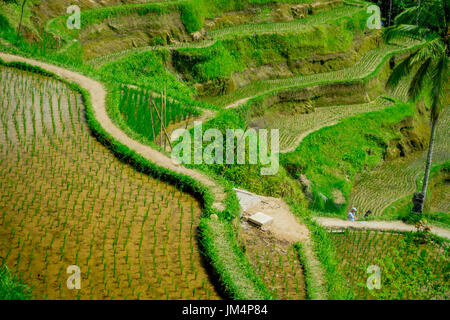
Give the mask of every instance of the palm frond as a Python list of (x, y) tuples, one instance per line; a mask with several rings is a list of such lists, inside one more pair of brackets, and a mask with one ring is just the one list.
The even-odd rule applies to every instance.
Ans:
[(411, 38), (417, 40), (425, 40), (426, 36), (430, 34), (430, 30), (429, 29), (414, 25), (403, 24), (401, 25), (395, 25), (387, 28), (383, 34), (383, 38), (387, 43), (391, 42), (396, 39), (407, 38)]
[(395, 24), (398, 25), (404, 24), (409, 25), (418, 25), (430, 27), (431, 26), (438, 26), (444, 24), (443, 18), (445, 21), (445, 15), (433, 14), (431, 10), (426, 10), (417, 6), (415, 6), (406, 9), (395, 18)]
[(399, 83), (402, 79), (410, 74), (412, 70), (411, 66), (411, 62), (417, 52), (418, 51), (416, 51), (412, 53), (404, 60), (397, 66), (395, 68), (389, 78), (386, 84), (386, 88), (390, 90), (396, 88)]
[(431, 57), (433, 59), (439, 59), (442, 55), (442, 54), (445, 50), (445, 44), (439, 36), (435, 36), (434, 38), (426, 42), (418, 51), (411, 63), (412, 64), (422, 63), (422, 62)]
[(429, 82), (430, 78), (431, 70), (430, 72), (430, 67), (433, 60), (430, 56), (429, 58), (424, 61), (424, 63), (422, 63), (417, 71), (414, 76), (410, 84), (408, 92), (408, 96), (412, 99), (415, 100), (417, 99), (427, 83)]
[(411, 25), (415, 23), (419, 14), (421, 10), (422, 9), (417, 6), (416, 6), (411, 7), (406, 9), (402, 12), (395, 18), (394, 22), (396, 25), (407, 24)]
[(446, 54), (443, 54), (439, 60), (436, 66), (432, 75), (432, 90), (431, 95), (432, 95), (431, 118), (432, 121), (437, 121), (442, 110), (445, 107), (443, 103), (444, 99), (444, 81), (446, 81), (448, 73), (448, 60)]

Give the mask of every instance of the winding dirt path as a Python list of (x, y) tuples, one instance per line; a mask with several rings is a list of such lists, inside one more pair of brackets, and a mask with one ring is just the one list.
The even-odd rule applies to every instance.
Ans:
[[(148, 160), (160, 166), (191, 177), (202, 183), (210, 188), (214, 194), (216, 198), (213, 206), (219, 210), (225, 210), (224, 200), (226, 196), (224, 189), (216, 184), (215, 182), (199, 172), (174, 164), (169, 157), (157, 151), (130, 138), (118, 127), (112, 122), (107, 113), (106, 106), (106, 91), (102, 84), (79, 73), (36, 60), (0, 52), (0, 58), (7, 62), (21, 62), (40, 67), (64, 79), (77, 84), (90, 93), (95, 116), (102, 126), (110, 135), (123, 144), (127, 146)], [(308, 258), (316, 287), (320, 288), (316, 299), (326, 299), (326, 291), (323, 280), (324, 279), (322, 267), (313, 252), (313, 244), (306, 226), (298, 222), (294, 214), (292, 214), (288, 206), (281, 199), (260, 197), (261, 202), (251, 209), (258, 209), (268, 210), (277, 215), (277, 221), (271, 229), (272, 233), (281, 239), (287, 239), (293, 242), (300, 241), (303, 243), (305, 252)], [(284, 230), (285, 226), (289, 226), (290, 234), (286, 235)], [(206, 117), (212, 117), (209, 113)]]
[(0, 53), (0, 58), (7, 62), (21, 62), (36, 66), (55, 74), (64, 79), (77, 84), (81, 87), (89, 92), (91, 96), (92, 106), (97, 120), (101, 124), (105, 131), (118, 141), (133, 150), (137, 153), (155, 164), (173, 171), (193, 178), (210, 188), (215, 197), (215, 201), (212, 206), (221, 211), (225, 209), (224, 201), (226, 196), (224, 189), (208, 177), (194, 170), (188, 169), (180, 165), (175, 164), (169, 157), (129, 137), (118, 127), (114, 124), (108, 115), (106, 108), (106, 91), (102, 84), (79, 73), (36, 60), (4, 53)]
[[(329, 218), (319, 217), (313, 219), (317, 222), (322, 226), (326, 228), (333, 229), (363, 229), (368, 230), (391, 231), (400, 231), (404, 232), (411, 231), (416, 231), (415, 226), (406, 224), (401, 221), (356, 221), (352, 222), (336, 218)], [(431, 232), (436, 235), (450, 240), (450, 230), (433, 226), (431, 228)]]

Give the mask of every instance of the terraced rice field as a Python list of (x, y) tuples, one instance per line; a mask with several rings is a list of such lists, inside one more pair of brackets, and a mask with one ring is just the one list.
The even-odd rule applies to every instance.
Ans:
[(265, 284), (272, 292), (276, 299), (285, 300), (304, 300), (306, 296), (304, 272), (303, 268), (300, 264), (297, 252), (295, 248), (292, 244), (278, 240), (273, 236), (257, 229), (245, 223), (240, 235), (240, 242), (245, 247), (245, 251), (255, 271), (261, 278)]
[(285, 153), (294, 151), (305, 137), (311, 133), (318, 130), (323, 127), (334, 125), (342, 119), (359, 114), (380, 110), (388, 107), (392, 105), (391, 101), (384, 99), (380, 97), (372, 102), (361, 104), (326, 107), (317, 108), (311, 113), (288, 115), (283, 115), (276, 111), (267, 111), (264, 116), (253, 119), (252, 121), (258, 123), (263, 123), (268, 129), (280, 129), (280, 152)]
[(209, 36), (214, 39), (222, 39), (238, 35), (240, 36), (245, 35), (272, 33), (279, 33), (296, 31), (316, 25), (321, 25), (347, 17), (351, 18), (354, 15), (365, 11), (365, 9), (356, 6), (348, 5), (343, 6), (329, 11), (322, 12), (312, 15), (307, 16), (306, 18), (285, 22), (258, 24), (246, 24), (210, 31)]
[[(420, 174), (424, 171), (426, 162), (427, 152), (419, 152), (405, 159), (400, 159), (386, 163), (376, 170), (362, 174), (357, 180), (349, 200), (349, 205), (357, 207), (360, 212), (365, 212), (370, 209), (375, 216), (381, 216), (386, 208), (393, 202), (406, 196), (411, 195), (416, 191), (416, 181)], [(450, 108), (446, 108), (443, 112), (437, 130), (433, 156), (433, 164), (436, 165), (446, 162), (450, 153)]]
[[(145, 137), (150, 141), (157, 142), (157, 137), (161, 136), (167, 126), (178, 124), (189, 119), (199, 116), (199, 111), (193, 107), (185, 105), (172, 99), (166, 100), (163, 104), (164, 98), (163, 92), (159, 97), (148, 91), (125, 86), (121, 88), (120, 101), (118, 108), (123, 119), (129, 127), (137, 133)], [(160, 145), (162, 145), (162, 139), (160, 139)], [(162, 123), (164, 123), (164, 130), (162, 124)]]
[(366, 11), (363, 8), (350, 4), (335, 9), (331, 11), (326, 11), (305, 17), (307, 18), (284, 22), (261, 24), (247, 24), (215, 30), (208, 32), (208, 40), (197, 42), (175, 43), (164, 46), (151, 46), (135, 48), (113, 53), (108, 55), (95, 58), (88, 61), (89, 64), (97, 68), (104, 64), (132, 54), (146, 51), (163, 50), (169, 50), (203, 48), (209, 47), (215, 44), (218, 40), (222, 40), (230, 37), (241, 36), (256, 34), (267, 34), (291, 32), (297, 32), (306, 28), (310, 28), (315, 25), (321, 25), (347, 17), (351, 18), (354, 15)]
[(433, 212), (438, 212), (449, 213), (450, 215), (450, 184), (447, 182), (443, 182), (441, 186), (435, 187), (432, 194), (432, 199), (430, 211)]
[(385, 59), (391, 55), (401, 52), (418, 44), (412, 41), (403, 41), (396, 44), (385, 44), (381, 45), (375, 49), (371, 50), (360, 59), (357, 63), (350, 67), (345, 69), (323, 73), (319, 73), (296, 77), (281, 79), (268, 80), (253, 82), (230, 93), (231, 94), (210, 98), (206, 98), (207, 101), (220, 106), (226, 106), (240, 100), (272, 92), (276, 92), (291, 88), (302, 87), (307, 87), (332, 83), (347, 83), (364, 79), (374, 73), (381, 65)]
[(337, 260), (339, 269), (346, 278), (354, 294), (356, 299), (376, 299), (366, 285), (366, 281), (370, 275), (367, 272), (368, 267), (375, 264), (381, 268), (381, 287), (394, 293), (399, 295), (404, 299), (411, 299), (418, 298), (418, 295), (425, 295), (441, 291), (436, 288), (443, 289), (444, 293), (434, 297), (438, 299), (449, 299), (449, 289), (448, 277), (450, 276), (449, 269), (450, 264), (448, 246), (447, 248), (434, 244), (412, 244), (419, 247), (419, 253), (422, 249), (427, 251), (426, 262), (427, 270), (421, 270), (433, 275), (433, 281), (425, 284), (420, 293), (413, 294), (407, 288), (407, 284), (403, 287), (389, 287), (390, 283), (387, 279), (392, 275), (385, 275), (385, 266), (383, 269), (383, 262), (386, 258), (401, 259), (395, 261), (402, 264), (395, 266), (395, 272), (402, 270), (407, 271), (411, 265), (410, 261), (415, 258), (413, 253), (409, 256), (402, 251), (403, 255), (396, 257), (397, 252), (394, 250), (400, 248), (400, 242), (406, 237), (402, 234), (373, 231), (348, 231), (344, 232), (338, 232), (330, 233), (330, 236), (335, 246)]
[[(15, 69), (0, 67), (0, 238), (0, 264), (5, 264), (32, 288), (35, 298), (44, 299), (213, 299), (219, 298), (205, 270), (196, 242), (196, 226), (202, 210), (195, 199), (162, 182), (140, 173), (118, 160), (104, 147), (91, 136), (84, 117), (84, 109), (81, 96), (67, 86), (55, 80)], [(81, 290), (69, 291), (65, 285), (69, 275), (65, 272), (70, 265), (79, 265), (82, 277)]]
[(170, 45), (162, 46), (153, 46), (141, 47), (122, 51), (113, 53), (105, 56), (101, 56), (87, 61), (88, 64), (96, 68), (100, 68), (104, 64), (117, 60), (126, 56), (142, 52), (151, 51), (165, 50), (188, 49), (199, 49), (209, 47), (215, 44), (217, 40), (209, 40), (198, 43), (197, 42), (179, 43), (175, 43)]

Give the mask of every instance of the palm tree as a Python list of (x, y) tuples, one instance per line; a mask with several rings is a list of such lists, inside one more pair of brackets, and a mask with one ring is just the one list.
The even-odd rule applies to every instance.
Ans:
[(392, 10), (393, 8), (393, 0), (390, 0), (389, 13), (388, 27), (389, 26), (391, 26)]
[(444, 87), (448, 78), (448, 22), (447, 0), (439, 1), (423, 1), (416, 6), (409, 8), (395, 18), (395, 25), (385, 30), (384, 37), (387, 42), (393, 41), (398, 38), (407, 37), (423, 41), (423, 45), (409, 54), (406, 59), (395, 68), (387, 83), (387, 88), (391, 89), (397, 86), (402, 78), (411, 77), (408, 93), (409, 98), (416, 101), (426, 92), (429, 96), (431, 103), (430, 113), (431, 133), (424, 178), (421, 194), (416, 194), (413, 200), (414, 204), (413, 212), (421, 214), (423, 210), (428, 184), (430, 170), (432, 162), (433, 146), (435, 138), (437, 125), (441, 111), (446, 107), (444, 99)]

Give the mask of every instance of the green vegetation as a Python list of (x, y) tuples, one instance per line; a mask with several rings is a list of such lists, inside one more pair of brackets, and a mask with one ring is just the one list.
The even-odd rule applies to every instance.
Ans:
[(395, 54), (399, 55), (414, 49), (420, 47), (422, 43), (409, 40), (401, 41), (398, 45), (386, 44), (381, 45), (365, 54), (359, 61), (352, 66), (345, 69), (296, 77), (292, 77), (283, 79), (256, 81), (231, 92), (230, 94), (209, 98), (205, 98), (206, 101), (221, 106), (226, 106), (231, 103), (243, 99), (261, 96), (265, 94), (276, 94), (300, 89), (313, 86), (342, 83), (348, 84), (361, 83), (365, 83), (376, 75), (386, 66), (386, 62)]
[(217, 277), (219, 277), (223, 291), (229, 296), (238, 300), (254, 300), (271, 299), (272, 295), (257, 276), (237, 244), (233, 229), (229, 224), (219, 221), (215, 221), (211, 219), (203, 219), (199, 226), (201, 234), (201, 243), (207, 258), (213, 267)]
[(401, 64), (395, 68), (387, 84), (387, 88), (395, 88), (402, 78), (411, 78), (408, 91), (409, 98), (416, 101), (425, 93), (431, 101), (430, 106), (431, 133), (425, 171), (422, 188), (420, 193), (423, 198), (413, 209), (418, 215), (422, 214), (427, 194), (427, 190), (432, 162), (433, 151), (439, 119), (443, 110), (447, 106), (444, 91), (448, 81), (449, 70), (448, 65), (449, 52), (448, 47), (448, 25), (449, 13), (446, 7), (447, 0), (425, 2), (424, 11), (419, 4), (408, 9), (396, 17), (394, 26), (389, 28), (383, 35), (387, 42), (407, 36), (425, 42), (423, 46), (409, 54)]
[[(175, 68), (189, 79), (195, 82), (203, 82), (223, 78), (229, 78), (234, 72), (244, 70), (251, 66), (257, 67), (281, 61), (295, 61), (309, 57), (314, 54), (321, 55), (332, 53), (344, 52), (350, 49), (356, 36), (360, 34), (364, 28), (365, 15), (358, 10), (358, 15), (352, 18), (348, 17), (322, 25), (318, 25), (313, 20), (314, 26), (309, 26), (300, 19), (305, 28), (298, 30), (299, 26), (290, 23), (290, 31), (277, 34), (262, 34), (257, 37), (243, 34), (235, 36), (243, 31), (228, 30), (236, 37), (232, 39), (225, 39), (217, 42), (210, 47), (202, 48), (190, 48), (177, 50), (174, 55)], [(249, 30), (250, 35), (258, 30)], [(329, 36), (335, 33), (339, 36)], [(274, 25), (262, 25), (273, 27)], [(211, 33), (214, 38), (215, 33)], [(277, 26), (276, 30), (281, 29)]]
[[(154, 142), (161, 133), (161, 91), (167, 91), (169, 108), (162, 121), (174, 127), (187, 118), (198, 117), (203, 107), (218, 110), (216, 116), (203, 124), (203, 132), (211, 128), (224, 132), (228, 129), (248, 129), (258, 117), (264, 120), (268, 113), (272, 114), (275, 126), (281, 126), (282, 142), (294, 151), (281, 156), (282, 167), (275, 176), (261, 176), (262, 165), (238, 164), (191, 165), (206, 174), (226, 191), (226, 200), (216, 199), (213, 187), (207, 187), (195, 179), (157, 166), (110, 136), (96, 120), (88, 92), (70, 83), (69, 89), (82, 96), (90, 132), (119, 159), (139, 172), (171, 184), (199, 200), (202, 207), (198, 239), (194, 237), (195, 224), (190, 220), (190, 239), (183, 239), (193, 253), (196, 239), (224, 296), (239, 299), (272, 299), (278, 297), (303, 296), (291, 286), (287, 277), (304, 271), (308, 299), (320, 297), (305, 245), (297, 242), (294, 250), (278, 255), (274, 250), (265, 252), (271, 270), (267, 275), (260, 258), (245, 254), (236, 237), (240, 208), (232, 188), (239, 187), (263, 195), (279, 197), (287, 200), (297, 214), (303, 217), (311, 231), (314, 250), (325, 271), (324, 280), (329, 299), (377, 298), (384, 299), (417, 299), (448, 298), (448, 249), (431, 243), (419, 244), (408, 234), (404, 239), (353, 232), (330, 234), (310, 220), (310, 216), (344, 212), (357, 177), (382, 165), (391, 142), (401, 138), (397, 124), (418, 114), (412, 105), (381, 95), (381, 84), (399, 60), (412, 53), (398, 69), (418, 71), (411, 79), (416, 88), (429, 89), (425, 75), (440, 73), (432, 82), (437, 86), (425, 100), (433, 106), (432, 119), (436, 120), (442, 103), (439, 89), (447, 78), (447, 48), (429, 35), (424, 39), (420, 30), (412, 39), (403, 37), (408, 29), (399, 29), (397, 42), (378, 43), (377, 32), (366, 31), (366, 2), (346, 1), (333, 4), (320, 3), (318, 10), (308, 7), (306, 16), (288, 22), (282, 17), (274, 23), (262, 23), (240, 17), (210, 28), (207, 20), (225, 14), (249, 16), (251, 12), (261, 12), (270, 16), (275, 3), (268, 0), (182, 0), (123, 5), (83, 11), (82, 28), (88, 29), (87, 42), (101, 37), (104, 24), (120, 34), (114, 19), (124, 17), (146, 20), (169, 17), (178, 23), (180, 18), (186, 29), (179, 25), (165, 37), (147, 30), (150, 37), (146, 48), (131, 42), (124, 52), (113, 52), (100, 63), (103, 57), (94, 58), (87, 66), (83, 58), (83, 42), (74, 40), (87, 35), (65, 28), (66, 15), (55, 18), (31, 32), (39, 39), (34, 42), (16, 34), (17, 10), (13, 14), (0, 10), (0, 50), (42, 59), (80, 72), (102, 82), (107, 90), (107, 110), (114, 122), (129, 136), (162, 152)], [(383, 290), (369, 294), (360, 285), (368, 262), (379, 264), (387, 273)], [(331, 99), (339, 100), (341, 92), (349, 97), (359, 90), (354, 98), (361, 104), (326, 107), (328, 114), (312, 105), (322, 98), (320, 91), (329, 90)], [(0, 299), (6, 283), (5, 296), (15, 299), (28, 296), (27, 291), (3, 270), (0, 274)], [(411, 220), (410, 207), (404, 198), (393, 204), (383, 214), (383, 218)], [(27, 124), (24, 113), (14, 112), (14, 129), (20, 140)], [(449, 226), (448, 214), (444, 212), (427, 212), (428, 219)], [(61, 80), (43, 70), (22, 64), (6, 64), (9, 66)], [(396, 92), (391, 93), (394, 98), (404, 98), (407, 89), (394, 71)], [(49, 131), (56, 132), (62, 114), (59, 101), (56, 119), (51, 112)], [(260, 74), (242, 84), (235, 84), (233, 76), (252, 72)], [(278, 63), (291, 73), (290, 77), (264, 71), (265, 67), (276, 67)], [(430, 181), (448, 169), (448, 164), (431, 169)], [(304, 112), (310, 112), (322, 121), (295, 124), (305, 120)], [(437, 34), (445, 34), (442, 25), (434, 29), (429, 20), (420, 22)], [(385, 258), (372, 260), (388, 247), (389, 241), (394, 244)], [(277, 2), (301, 4), (317, 2), (313, 0), (286, 0)], [(310, 102), (312, 110), (290, 110)], [(311, 182), (310, 191), (301, 179), (303, 174)], [(294, 70), (294, 63), (305, 63), (304, 70)], [(33, 26), (27, 10), (25, 22), (27, 28)], [(170, 226), (167, 219), (161, 229), (170, 234)], [(312, 129), (317, 130), (299, 142), (299, 137)], [(202, 297), (194, 288), (188, 298)], [(181, 241), (183, 221), (179, 219), (178, 230)], [(217, 201), (225, 205), (224, 211), (216, 209)], [(87, 144), (82, 154), (92, 151), (91, 144)], [(168, 197), (161, 196), (161, 206), (168, 203)], [(65, 238), (59, 253), (64, 258)], [(239, 101), (238, 107), (224, 110), (220, 107), (233, 106)], [(200, 31), (200, 40), (189, 33)], [(401, 23), (406, 15), (399, 15), (396, 21)], [(374, 196), (367, 192), (361, 195), (366, 199)], [(182, 274), (185, 266), (181, 262), (178, 268)], [(279, 257), (280, 267), (272, 269)], [(208, 295), (207, 285), (202, 284), (202, 289)], [(427, 15), (431, 6), (425, 0)], [(398, 271), (400, 264), (408, 274)], [(29, 265), (35, 259), (31, 251)], [(417, 285), (408, 284), (417, 277)], [(446, 17), (437, 16), (440, 24)], [(295, 269), (299, 260), (303, 268)], [(277, 271), (285, 272), (275, 279)], [(372, 37), (367, 43), (360, 39)], [(165, 298), (170, 297), (165, 286)], [(183, 215), (181, 205), (176, 208)], [(209, 33), (202, 34), (204, 26)], [(322, 128), (326, 123), (334, 126)]]
[(177, 79), (175, 75), (167, 71), (167, 67), (168, 51), (162, 51), (157, 52), (150, 51), (131, 55), (113, 62), (103, 65), (99, 71), (104, 81), (112, 81), (119, 84), (135, 85), (154, 92), (158, 92), (165, 88), (169, 96), (174, 97), (183, 97), (185, 100), (193, 96), (194, 92), (193, 89), (187, 86), (182, 82)]
[[(383, 110), (346, 118), (333, 127), (324, 128), (307, 136), (296, 150), (281, 157), (282, 164), (295, 179), (299, 178), (301, 174), (305, 174), (312, 183), (312, 198), (311, 207), (319, 211), (343, 213), (346, 208), (345, 204), (337, 205), (333, 196), (335, 190), (339, 190), (347, 201), (353, 186), (354, 179), (357, 174), (366, 170), (370, 170), (381, 164), (388, 145), (391, 140), (399, 137), (400, 133), (396, 130), (395, 125), (404, 118), (414, 114), (414, 108), (411, 104), (398, 103), (393, 106)], [(321, 194), (331, 200), (326, 202)]]
[(306, 286), (307, 296), (307, 300), (315, 300), (319, 298), (317, 285), (315, 284), (311, 268), (311, 263), (306, 255), (304, 247), (301, 242), (297, 242), (294, 246), (295, 251), (296, 250), (299, 262), (303, 266)]
[[(253, 5), (264, 5), (273, 2), (272, 0), (186, 0), (181, 6), (181, 18), (188, 32), (194, 32), (200, 30), (203, 26), (206, 18), (213, 18), (225, 12), (242, 10), (247, 7)], [(277, 2), (284, 3), (311, 3), (313, 0), (283, 0)]]
[[(449, 299), (449, 272), (448, 247), (437, 239), (425, 243), (413, 233), (402, 234), (388, 233), (373, 231), (348, 231), (342, 232), (336, 232), (329, 235), (336, 250), (336, 255), (340, 261), (338, 268), (346, 277), (357, 299), (408, 300), (422, 300)], [(375, 265), (379, 267), (381, 272), (381, 289), (368, 290), (366, 282), (370, 275), (367, 270), (370, 265)]]
[(125, 86), (121, 92), (121, 96), (119, 110), (124, 120), (129, 127), (137, 133), (142, 135), (149, 141), (154, 141), (161, 133), (161, 122), (163, 121), (165, 128), (172, 123), (176, 123), (199, 115), (199, 111), (192, 107), (186, 107), (182, 104), (172, 100), (163, 109), (161, 99), (154, 98), (151, 92), (130, 88)]
[(30, 299), (30, 290), (23, 284), (14, 277), (13, 277), (11, 273), (6, 266), (0, 266), (0, 300), (25, 300)]
[[(383, 214), (383, 219), (403, 220), (408, 223), (415, 223), (421, 219), (433, 224), (444, 227), (450, 227), (450, 216), (448, 212), (442, 212), (432, 209), (433, 202), (431, 197), (427, 199), (422, 217), (418, 217), (417, 214), (411, 212), (413, 207), (411, 200), (412, 198), (412, 194), (395, 201), (387, 208)], [(430, 172), (430, 193), (439, 198), (439, 194), (435, 194), (435, 190), (442, 184), (447, 182), (446, 181), (450, 167), (450, 163), (448, 162), (442, 164), (433, 166)], [(419, 187), (423, 178), (423, 174), (417, 178), (416, 186), (418, 190), (415, 191), (420, 192)], [(445, 198), (443, 199), (436, 199), (444, 202), (445, 202)]]
[[(221, 163), (194, 165), (190, 165), (195, 168), (199, 168), (216, 176), (222, 177), (239, 187), (255, 193), (270, 196), (288, 198), (299, 204), (304, 203), (304, 197), (297, 183), (291, 179), (284, 168), (280, 166), (278, 174), (261, 176), (261, 168), (266, 167), (259, 162), (256, 164), (249, 164), (248, 157), (250, 145), (247, 140), (240, 141), (240, 145), (245, 143), (245, 156), (247, 160), (244, 164), (231, 164)], [(204, 133), (210, 129), (216, 129), (221, 131), (224, 136), (226, 136), (226, 130), (248, 129), (247, 121), (249, 121), (251, 112), (260, 101), (257, 99), (240, 108), (225, 110), (221, 110), (216, 117), (207, 122), (202, 124), (202, 132)], [(235, 155), (236, 159), (238, 141), (235, 138)], [(211, 143), (204, 142), (204, 148)], [(223, 141), (224, 151), (226, 146), (226, 141)], [(190, 129), (192, 135), (194, 129)], [(269, 147), (268, 152), (271, 152)]]
[(217, 79), (230, 77), (232, 73), (243, 68), (237, 61), (236, 57), (233, 57), (228, 50), (227, 51), (221, 42), (216, 42), (213, 46), (200, 49), (180, 49), (175, 55), (175, 66), (179, 72), (187, 75), (198, 82), (204, 82)]
[(314, 242), (314, 250), (325, 271), (325, 278), (328, 295), (328, 299), (335, 300), (350, 300), (354, 298), (354, 294), (348, 284), (340, 267), (340, 260), (336, 253), (334, 244), (331, 238), (327, 232), (313, 221), (309, 221), (308, 224), (312, 234), (312, 238)]

